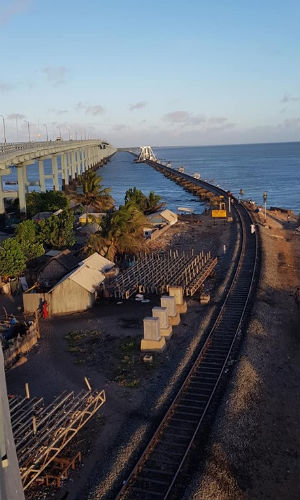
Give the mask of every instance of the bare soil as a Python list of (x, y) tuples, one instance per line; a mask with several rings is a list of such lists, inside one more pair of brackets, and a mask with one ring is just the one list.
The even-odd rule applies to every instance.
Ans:
[(222, 403), (219, 408), (206, 451), (199, 450), (199, 468), (186, 492), (184, 500), (298, 500), (300, 496), (300, 467), (299, 404), (300, 400), (299, 377), (299, 307), (296, 303), (294, 293), (299, 284), (299, 234), (296, 230), (296, 217), (291, 217), (289, 221), (285, 215), (279, 212), (268, 212), (266, 227), (262, 215), (256, 217), (262, 243), (262, 268), (260, 282), (248, 330), (245, 335), (239, 359)]
[(170, 248), (187, 251), (192, 248), (197, 252), (211, 250), (212, 254), (219, 257), (215, 278), (207, 281), (204, 289), (212, 294), (211, 304), (204, 306), (199, 304), (199, 295), (188, 301), (188, 312), (182, 317), (181, 324), (173, 328), (173, 334), (164, 353), (154, 356), (153, 366), (144, 365), (139, 348), (143, 332), (142, 321), (145, 316), (152, 316), (152, 307), (160, 304), (159, 297), (149, 296), (150, 303), (143, 303), (130, 300), (119, 304), (114, 300), (103, 300), (93, 309), (80, 314), (59, 317), (41, 321), (41, 338), (37, 347), (29, 353), (27, 363), (9, 371), (6, 376), (9, 394), (24, 394), (24, 383), (29, 382), (31, 396), (43, 396), (47, 404), (64, 389), (78, 392), (85, 388), (84, 377), (87, 376), (93, 389), (105, 389), (107, 401), (100, 411), (74, 439), (63, 455), (69, 455), (81, 450), (83, 454), (83, 463), (60, 490), (38, 487), (27, 492), (27, 498), (66, 498), (70, 500), (81, 498), (94, 498), (106, 500), (113, 498), (120, 485), (120, 479), (129, 472), (128, 466), (135, 461), (139, 447), (145, 443), (159, 422), (200, 343), (206, 326), (214, 312), (220, 299), (224, 279), (231, 264), (235, 241), (230, 224), (219, 223), (214, 225), (208, 216), (181, 217), (177, 225), (172, 226), (154, 246), (152, 251)]

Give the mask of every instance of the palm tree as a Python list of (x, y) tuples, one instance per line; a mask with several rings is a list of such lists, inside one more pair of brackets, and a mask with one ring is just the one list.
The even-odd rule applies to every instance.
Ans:
[(146, 197), (145, 203), (144, 214), (148, 215), (157, 212), (166, 205), (166, 202), (162, 202), (161, 200), (161, 196), (157, 195), (152, 191), (151, 190), (148, 197)]
[(121, 255), (125, 253), (135, 254), (143, 249), (145, 244), (144, 232), (143, 229), (146, 224), (149, 225), (146, 218), (142, 212), (138, 210), (134, 203), (129, 202), (118, 210), (111, 214), (107, 214), (102, 220), (101, 224), (102, 228), (101, 233), (91, 235), (88, 244), (89, 249), (100, 253), (111, 260), (114, 260), (116, 255)]
[(128, 203), (134, 203), (146, 216), (152, 213), (157, 212), (167, 204), (161, 201), (161, 196), (157, 195), (152, 191), (150, 192), (148, 197), (140, 190), (135, 187), (127, 190), (125, 196), (125, 205)]
[(79, 184), (82, 188), (82, 193), (72, 192), (71, 196), (85, 206), (86, 216), (86, 223), (88, 223), (88, 213), (91, 206), (100, 212), (110, 210), (114, 205), (114, 201), (110, 194), (112, 188), (103, 188), (101, 184), (102, 178), (96, 175), (96, 172), (89, 170), (81, 175), (79, 179)]

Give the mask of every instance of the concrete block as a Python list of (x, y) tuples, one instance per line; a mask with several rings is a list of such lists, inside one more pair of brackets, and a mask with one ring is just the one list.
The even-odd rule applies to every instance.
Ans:
[(156, 307), (152, 308), (152, 316), (160, 319), (160, 327), (161, 329), (169, 327), (168, 326), (168, 312), (166, 307)]
[(201, 295), (200, 293), (200, 304), (206, 304), (210, 302), (210, 296), (211, 295), (207, 294), (202, 293)]
[(178, 313), (177, 312), (175, 316), (170, 316), (168, 317), (168, 321), (170, 326), (176, 326), (180, 324), (180, 314)]
[(161, 352), (165, 349), (166, 345), (166, 341), (164, 337), (161, 337), (160, 340), (152, 340), (142, 339), (141, 342), (141, 351), (148, 351)]
[(155, 317), (159, 318), (160, 322), (160, 334), (162, 337), (169, 338), (172, 336), (172, 326), (169, 325), (168, 318), (167, 308), (165, 307), (154, 307), (152, 310), (152, 316)]
[(160, 319), (157, 317), (147, 317), (143, 319), (144, 331), (144, 338), (145, 340), (158, 341), (161, 339), (160, 330)]
[(168, 317), (176, 316), (177, 312), (176, 313), (176, 308), (175, 297), (171, 296), (162, 296), (161, 299), (161, 307), (165, 307), (167, 310)]
[(170, 286), (169, 289), (169, 296), (174, 296), (176, 305), (182, 305), (184, 302), (184, 297), (183, 299), (184, 294), (183, 287), (179, 286)]
[(181, 314), (185, 314), (187, 311), (187, 304), (185, 300), (183, 303), (184, 304), (176, 304), (176, 309), (177, 313)]

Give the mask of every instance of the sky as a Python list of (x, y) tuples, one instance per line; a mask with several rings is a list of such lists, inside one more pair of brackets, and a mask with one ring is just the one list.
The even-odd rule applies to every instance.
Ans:
[(119, 147), (147, 145), (162, 146), (206, 145), (299, 141), (299, 17), (300, 5), (298, 0), (175, 0), (59, 0), (0, 0), (0, 36), (1, 58), (0, 83), (0, 142), (4, 140), (3, 120), (4, 116), (7, 143), (16, 140), (28, 140), (28, 128), (32, 140), (54, 139), (60, 135), (64, 138), (102, 138)]

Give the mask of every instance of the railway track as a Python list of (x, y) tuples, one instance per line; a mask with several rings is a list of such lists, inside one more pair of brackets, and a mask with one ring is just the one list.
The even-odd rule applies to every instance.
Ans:
[[(235, 267), (220, 311), (195, 362), (189, 372), (183, 384), (170, 406), (163, 419), (115, 500), (165, 500), (169, 499), (193, 443), (200, 431), (222, 380), (236, 342), (237, 336), (241, 335), (251, 303), (251, 299), (255, 286), (258, 257), (258, 248), (257, 233), (251, 234), (251, 216), (244, 206), (235, 202), (233, 209), (241, 230), (241, 235)], [(211, 185), (218, 194), (227, 195), (224, 191)], [(188, 177), (184, 173), (181, 177)]]

